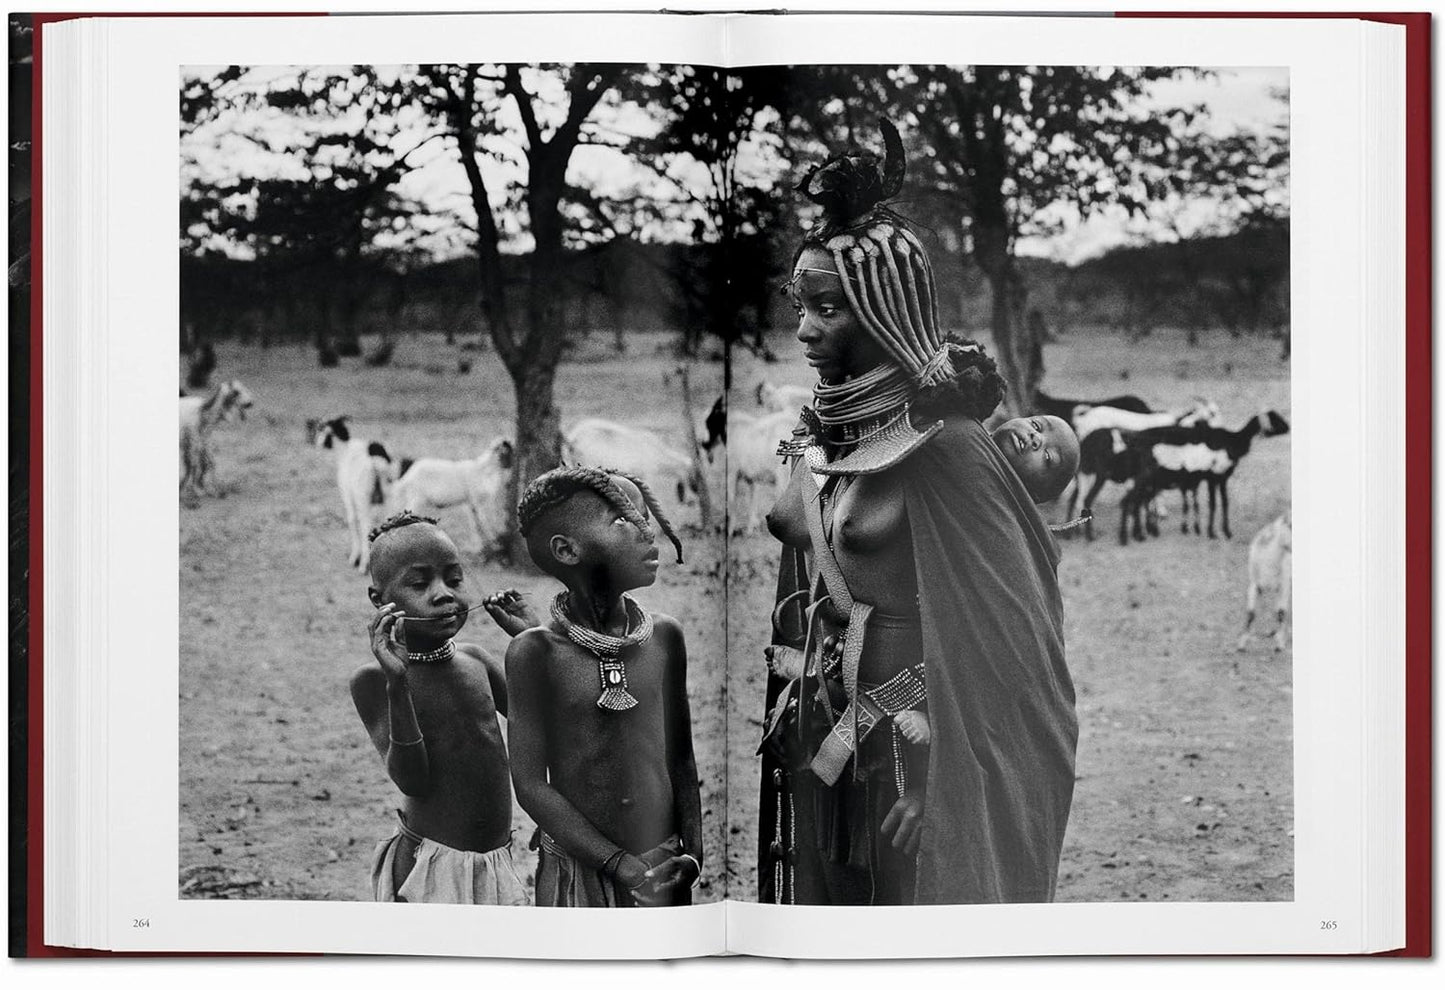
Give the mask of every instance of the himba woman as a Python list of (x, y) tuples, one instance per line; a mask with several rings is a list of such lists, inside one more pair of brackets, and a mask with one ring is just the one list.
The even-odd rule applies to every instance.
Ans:
[(768, 517), (770, 532), (785, 545), (769, 664), (759, 847), (760, 900), (803, 904), (875, 904), (1051, 901), (1073, 789), (1077, 729), (1072, 682), (1065, 664), (1057, 543), (1014, 470), (981, 424), (1003, 397), (1003, 380), (980, 346), (941, 334), (933, 271), (921, 241), (884, 201), (901, 189), (904, 165), (898, 133), (885, 122), (886, 158), (856, 152), (834, 157), (810, 173), (801, 188), (823, 211), (795, 259), (789, 290), (799, 316), (797, 336), (818, 376), (813, 407), (782, 451), (798, 457), (791, 483)]

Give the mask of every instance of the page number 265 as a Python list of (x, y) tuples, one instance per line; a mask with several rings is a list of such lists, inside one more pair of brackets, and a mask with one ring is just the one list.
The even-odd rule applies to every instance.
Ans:
[(1320, 930), (1330, 931), (1337, 930), (1338, 926), (1338, 922), (1335, 920), (1322, 920), (1320, 923)]

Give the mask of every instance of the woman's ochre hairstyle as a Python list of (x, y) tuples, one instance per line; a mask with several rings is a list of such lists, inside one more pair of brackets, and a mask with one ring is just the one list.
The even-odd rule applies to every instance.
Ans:
[(794, 258), (793, 278), (810, 269), (796, 267), (805, 249), (816, 248), (830, 255), (850, 307), (859, 322), (907, 378), (915, 397), (914, 406), (963, 409), (976, 419), (988, 418), (1003, 397), (1004, 381), (980, 344), (942, 332), (934, 274), (925, 248), (904, 218), (886, 202), (901, 190), (905, 173), (903, 144), (896, 128), (887, 119), (880, 122), (885, 151), (883, 158), (869, 152), (852, 151), (834, 156), (809, 172), (798, 188), (822, 209), (822, 217), (807, 235)]
[(675, 547), (678, 564), (683, 562), (681, 542), (650, 487), (639, 478), (621, 470), (584, 466), (565, 466), (544, 473), (527, 486), (520, 497), (517, 508), (519, 530), (524, 538), (529, 537), (534, 523), (547, 512), (561, 505), (580, 491), (590, 491), (606, 501), (648, 538), (653, 536), (652, 528), (623, 490), (613, 480), (614, 476), (624, 478), (637, 486), (648, 509), (656, 520), (663, 533)]
[(951, 362), (955, 377), (919, 391), (911, 406), (913, 414), (921, 420), (941, 418), (949, 412), (958, 411), (981, 422), (989, 418), (1005, 397), (1006, 382), (993, 359), (979, 343), (950, 333), (945, 339), (950, 345)]

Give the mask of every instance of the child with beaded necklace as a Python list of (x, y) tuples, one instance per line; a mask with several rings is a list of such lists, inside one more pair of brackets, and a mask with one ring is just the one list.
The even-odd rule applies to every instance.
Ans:
[[(453, 641), (473, 609), (456, 546), (434, 520), (402, 511), (371, 532), (369, 597), (377, 610), (368, 627), (375, 663), (361, 667), (350, 680), (354, 704), (393, 781), (406, 797), (395, 834), (378, 845), (372, 860), (373, 892), (377, 901), (527, 905), (527, 892), (513, 865), (510, 847), (512, 809), (508, 761), (497, 716), (507, 714), (507, 691), (501, 665), (478, 646)], [(489, 596), (482, 604), (500, 627), (513, 635), (536, 622), (515, 591)]]
[(518, 505), (519, 526), (534, 563), (565, 585), (551, 606), (551, 623), (518, 634), (506, 653), (510, 697), (509, 742), (513, 780), (519, 802), (541, 828), (536, 895), (537, 906), (620, 907), (688, 904), (701, 871), (701, 809), (686, 682), (686, 653), (681, 626), (670, 616), (649, 613), (626, 592), (655, 583), (658, 560), (649, 513), (673, 543), (681, 563), (681, 546), (646, 485), (631, 476), (586, 466), (549, 471), (528, 485)]

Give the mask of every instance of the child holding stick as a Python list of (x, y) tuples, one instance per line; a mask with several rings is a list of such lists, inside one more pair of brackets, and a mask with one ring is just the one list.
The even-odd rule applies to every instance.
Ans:
[[(507, 689), (501, 665), (478, 646), (454, 641), (473, 608), (456, 546), (434, 520), (404, 512), (391, 517), (371, 533), (369, 598), (378, 610), (368, 626), (375, 663), (361, 667), (351, 678), (351, 693), (358, 712), (390, 776), (406, 798), (395, 833), (377, 846), (372, 863), (373, 894), (378, 901), (525, 905), (529, 900), (510, 853), (512, 806), (508, 761), (497, 716), (507, 713)], [(503, 629), (514, 635), (536, 621), (515, 591), (490, 596), (482, 605)]]

